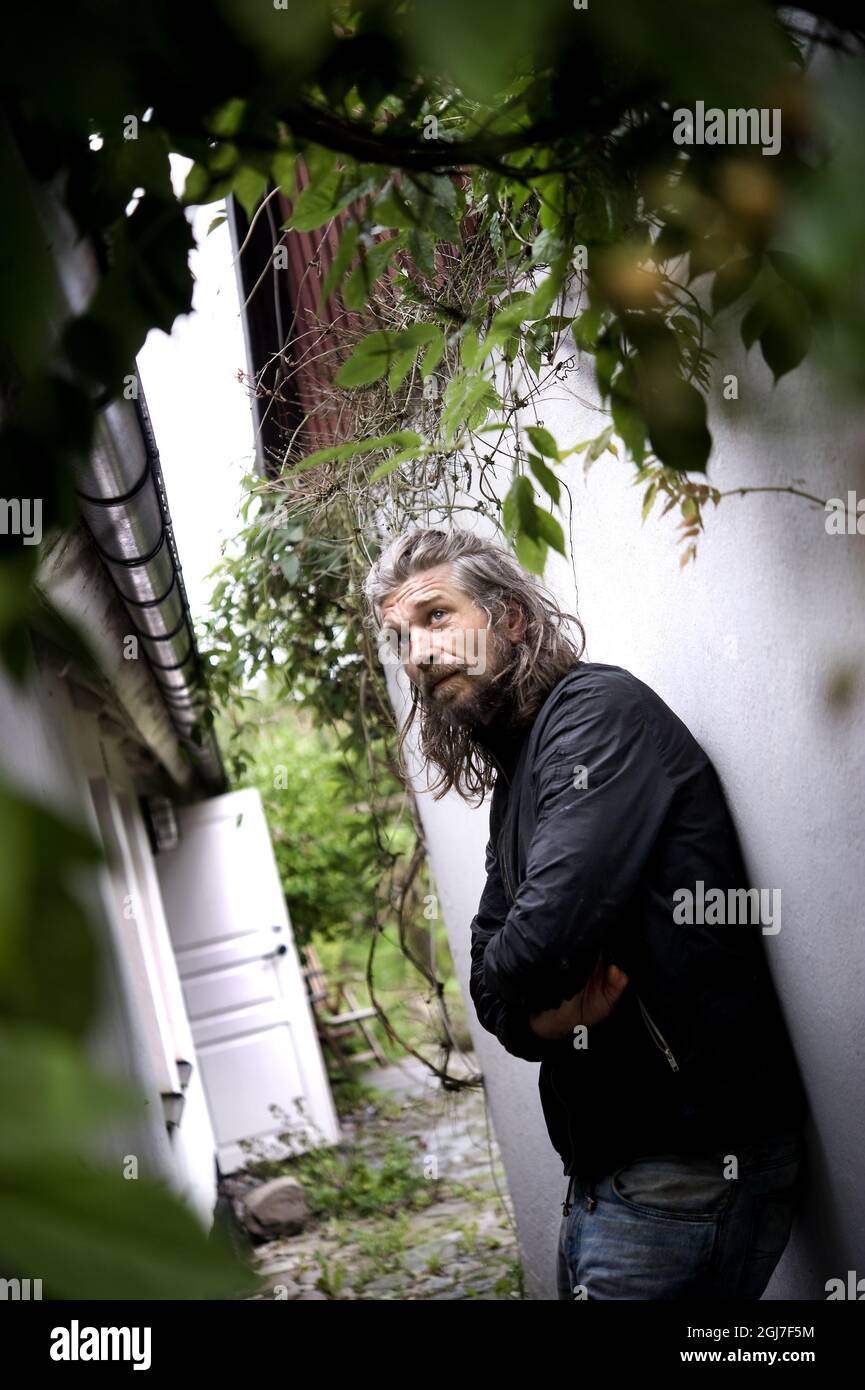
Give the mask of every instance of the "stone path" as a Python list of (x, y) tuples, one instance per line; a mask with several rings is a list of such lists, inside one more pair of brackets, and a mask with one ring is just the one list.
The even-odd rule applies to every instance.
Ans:
[[(257, 1245), (253, 1258), (263, 1283), (259, 1299), (416, 1300), (519, 1299), (523, 1296), (521, 1271), (504, 1173), (495, 1139), (487, 1125), (483, 1092), (480, 1087), (447, 1092), (416, 1059), (409, 1058), (397, 1065), (365, 1071), (363, 1081), (385, 1093), (400, 1108), (386, 1115), (362, 1114), (342, 1119), (344, 1144), (362, 1144), (370, 1162), (375, 1165), (377, 1149), (384, 1155), (397, 1136), (411, 1145), (419, 1184), (439, 1180), (422, 1194), (423, 1201), (435, 1194), (436, 1200), (418, 1211), (408, 1203), (394, 1215), (362, 1216), (311, 1222), (302, 1234)], [(472, 1074), (476, 1058), (468, 1053), (466, 1074)]]

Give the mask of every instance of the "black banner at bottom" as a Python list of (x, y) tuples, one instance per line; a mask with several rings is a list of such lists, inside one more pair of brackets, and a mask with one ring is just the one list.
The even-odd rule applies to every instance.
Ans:
[[(136, 1302), (4, 1301), (0, 1306), (0, 1330), (7, 1364), (62, 1380), (72, 1374), (95, 1376), (101, 1371), (160, 1374), (190, 1365), (199, 1373), (262, 1374), (272, 1367), (294, 1372), (305, 1344), (296, 1340), (313, 1333), (318, 1356), (335, 1345), (322, 1337), (341, 1328), (341, 1337), (377, 1334), (400, 1341), (407, 1332), (425, 1334), (425, 1315), (407, 1325), (405, 1308), (396, 1320), (376, 1305), (400, 1300), (355, 1300), (338, 1314), (316, 1313), (306, 1300), (283, 1301), (277, 1298), (213, 1302)], [(540, 1301), (521, 1313), (494, 1307), (484, 1316), (484, 1333), (501, 1331), (500, 1338), (476, 1344), (487, 1371), (490, 1355), (514, 1360), (513, 1332), (523, 1317), (535, 1335), (539, 1317), (550, 1340), (532, 1351), (554, 1360), (559, 1347), (573, 1370), (575, 1356), (581, 1369), (664, 1371), (676, 1366), (735, 1363), (773, 1367), (792, 1364), (824, 1373), (856, 1364), (855, 1350), (865, 1325), (857, 1300), (814, 1302), (775, 1301), (741, 1305), (670, 1302), (589, 1303), (574, 1299), (572, 1307), (544, 1312)], [(449, 1324), (454, 1333), (467, 1332), (458, 1349), (461, 1358), (469, 1354), (478, 1331), (479, 1300), (461, 1300), (474, 1304), (469, 1325)], [(421, 1370), (424, 1352), (419, 1342), (406, 1363)], [(438, 1315), (428, 1327), (440, 1338), (442, 1301), (436, 1301)], [(573, 1344), (558, 1341), (562, 1333), (582, 1333)], [(393, 1352), (393, 1346), (385, 1342), (381, 1353)]]

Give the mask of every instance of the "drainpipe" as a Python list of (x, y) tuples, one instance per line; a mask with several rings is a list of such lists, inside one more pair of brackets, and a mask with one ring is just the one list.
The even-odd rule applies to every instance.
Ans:
[(179, 737), (208, 792), (217, 793), (225, 790), (226, 780), (217, 741), (210, 730), (200, 745), (191, 737), (193, 726), (207, 708), (207, 699), (198, 683), (201, 670), (182, 573), (178, 558), (155, 439), (140, 380), (136, 372), (137, 399), (113, 401), (99, 416), (92, 455), (77, 469), (76, 484), (82, 514), (103, 563), (129, 615), (131, 631), (139, 640)]

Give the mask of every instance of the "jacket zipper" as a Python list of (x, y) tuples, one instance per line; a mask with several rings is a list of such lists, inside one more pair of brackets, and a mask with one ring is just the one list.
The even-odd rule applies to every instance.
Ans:
[(551, 1068), (549, 1075), (550, 1084), (553, 1092), (558, 1102), (565, 1112), (569, 1149), (569, 1169), (573, 1168), (575, 1161), (575, 1149), (571, 1125), (571, 1116), (569, 1108), (560, 1095), (555, 1084), (553, 1069)]
[(504, 826), (498, 837), (497, 848), (498, 861), (502, 869), (506, 890), (512, 904), (515, 900), (510, 881), (507, 869), (507, 864), (505, 856), (502, 852), (502, 841), (505, 827)]
[(659, 1049), (664, 1052), (673, 1071), (678, 1072), (680, 1068), (668, 1044), (647, 1011), (638, 993), (637, 994), (638, 1003), (648, 1030)]

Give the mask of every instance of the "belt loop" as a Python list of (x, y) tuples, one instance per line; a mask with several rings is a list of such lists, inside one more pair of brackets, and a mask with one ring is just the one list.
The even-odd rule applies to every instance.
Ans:
[(591, 1179), (587, 1182), (586, 1209), (590, 1212), (596, 1207), (597, 1201), (594, 1195), (596, 1184), (596, 1179)]
[(563, 1216), (568, 1216), (572, 1208), (571, 1198), (575, 1180), (575, 1175), (570, 1176), (565, 1200), (562, 1204)]

